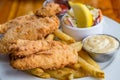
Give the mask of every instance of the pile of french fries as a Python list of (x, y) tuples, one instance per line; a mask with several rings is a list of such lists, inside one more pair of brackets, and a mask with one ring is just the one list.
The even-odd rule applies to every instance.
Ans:
[(75, 78), (80, 78), (90, 76), (92, 76), (99, 79), (104, 79), (104, 72), (101, 70), (99, 65), (92, 59), (90, 57), (83, 49), (82, 51), (82, 43), (80, 42), (75, 42), (75, 40), (71, 37), (68, 35), (64, 33), (60, 30), (58, 30), (53, 33), (54, 34), (49, 34), (46, 38), (46, 40), (56, 40), (60, 41), (65, 44), (67, 44), (72, 47), (76, 49), (78, 52), (79, 57), (78, 59), (78, 63), (74, 64), (75, 65), (70, 65), (60, 69), (54, 70), (43, 70), (39, 68), (31, 69), (32, 70), (27, 70), (27, 72), (38, 77), (43, 78), (55, 78), (59, 80), (73, 80)]

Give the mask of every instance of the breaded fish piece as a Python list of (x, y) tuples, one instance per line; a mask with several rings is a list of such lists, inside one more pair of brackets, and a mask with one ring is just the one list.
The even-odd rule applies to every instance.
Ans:
[(56, 69), (61, 68), (68, 65), (72, 64), (77, 63), (78, 59), (78, 54), (76, 50), (69, 46), (57, 41), (40, 40), (36, 41), (22, 40), (18, 40), (17, 42), (12, 45), (11, 45), (10, 49), (12, 53), (10, 55), (11, 60), (10, 63), (13, 68), (20, 70), (26, 70), (36, 68), (38, 67), (44, 69), (44, 70), (47, 69)]
[(50, 2), (52, 3), (48, 3), (44, 6), (36, 11), (35, 14), (38, 16), (43, 16), (41, 17), (48, 16), (52, 16), (61, 11), (62, 10), (59, 5), (54, 3), (55, 2)]
[(34, 15), (24, 15), (26, 16), (21, 16), (16, 18), (12, 20), (9, 20), (9, 21), (5, 23), (0, 25), (0, 33), (3, 34), (7, 32), (7, 30), (11, 29), (13, 27), (17, 27), (22, 25), (22, 24), (31, 22), (37, 19), (38, 18)]
[(9, 49), (12, 54), (10, 55), (14, 57), (15, 56), (19, 56), (19, 57), (23, 56), (27, 56), (37, 52), (48, 50), (53, 46), (54, 43), (55, 45), (55, 41), (40, 40), (35, 41), (25, 40), (17, 40), (17, 42), (13, 43), (9, 48)]
[[(9, 50), (8, 49), (10, 45), (14, 42), (19, 39), (30, 40), (36, 40), (44, 38), (45, 36), (53, 32), (59, 28), (60, 22), (58, 18), (55, 14), (55, 13), (51, 16), (39, 16), (39, 17), (34, 14), (35, 15), (27, 15), (19, 17), (8, 22), (5, 22), (7, 23), (1, 25), (0, 29), (0, 33), (3, 33), (4, 35), (0, 40), (0, 53), (6, 54), (4, 53), (9, 53)], [(45, 7), (43, 8), (47, 9), (49, 6), (50, 5), (58, 5), (54, 3), (50, 3)], [(42, 11), (42, 7), (40, 10)], [(57, 10), (56, 13), (58, 13), (57, 11), (59, 10)], [(48, 8), (51, 9), (53, 8)]]
[[(58, 4), (51, 2), (52, 3), (48, 3), (47, 5), (42, 7), (37, 10), (33, 16), (29, 15), (22, 16), (14, 19), (13, 20), (9, 20), (9, 21), (3, 24), (0, 24), (0, 34), (3, 34), (7, 32), (7, 30), (8, 30), (12, 27), (20, 26), (22, 24), (27, 22), (28, 20), (28, 23), (40, 18), (41, 17), (42, 18), (47, 17), (55, 19), (51, 16), (57, 16), (55, 15), (61, 11), (61, 10), (60, 6)], [(56, 18), (55, 20), (57, 20)], [(42, 24), (41, 22), (40, 24)]]

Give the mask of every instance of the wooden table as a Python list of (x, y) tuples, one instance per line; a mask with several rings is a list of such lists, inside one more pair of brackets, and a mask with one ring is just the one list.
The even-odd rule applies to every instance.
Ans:
[[(40, 7), (44, 1), (45, 0), (0, 0), (0, 24), (5, 22), (16, 17), (23, 15), (32, 13), (32, 11), (34, 11)], [(106, 16), (109, 16), (107, 17), (111, 18), (120, 23), (120, 0), (79, 0), (82, 2), (86, 4), (89, 4), (93, 6), (101, 9), (103, 14)]]

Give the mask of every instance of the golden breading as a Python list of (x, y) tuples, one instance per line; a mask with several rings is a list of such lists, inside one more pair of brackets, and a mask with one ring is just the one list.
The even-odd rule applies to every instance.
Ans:
[[(49, 40), (51, 41), (43, 40), (34, 41), (22, 40), (18, 40), (16, 44), (15, 42), (12, 46), (11, 44), (11, 49), (10, 47), (12, 54), (11, 52), (10, 58), (11, 56), (11, 65), (12, 67), (17, 69), (20, 70), (26, 70), (36, 68), (38, 67), (44, 69), (55, 69), (64, 67), (64, 66), (72, 64), (77, 63), (78, 59), (78, 54), (76, 50), (69, 46), (62, 43), (58, 41), (53, 41)], [(19, 54), (20, 53), (22, 54)]]
[(53, 18), (53, 20), (55, 20), (57, 22), (56, 18), (51, 17), (54, 16), (61, 11), (61, 9), (59, 5), (55, 3), (51, 2), (53, 3), (48, 3), (47, 5), (42, 7), (36, 11), (34, 15), (29, 15), (23, 16), (16, 18), (13, 20), (9, 20), (9, 21), (5, 23), (0, 25), (0, 33), (3, 34), (7, 32), (7, 30), (11, 28), (11, 27), (20, 26), (22, 24), (28, 22), (26, 21), (31, 22), (37, 19), (38, 18), (39, 20), (40, 16), (42, 18), (46, 17)]
[(20, 56), (18, 57), (23, 56), (25, 56), (30, 55), (37, 52), (42, 51), (49, 50), (53, 45), (54, 43), (55, 45), (54, 41), (50, 41), (49, 39), (49, 41), (43, 40), (32, 41), (28, 40), (17, 40), (17, 42), (14, 42), (9, 48), (9, 49), (12, 54), (10, 55), (14, 57), (15, 56)]
[(12, 20), (10, 20), (7, 22), (3, 24), (1, 24), (0, 29), (0, 33), (4, 34), (4, 33), (8, 32), (6, 31), (13, 27), (18, 27), (22, 25), (23, 24), (31, 22), (37, 19), (37, 17), (33, 15), (24, 15), (26, 16), (21, 16), (16, 18)]
[[(29, 21), (25, 21), (21, 24), (17, 26), (15, 26), (8, 30), (7, 31), (1, 39), (0, 42), (0, 53), (7, 53), (9, 52), (8, 48), (10, 44), (11, 45), (12, 42), (18, 39), (23, 39), (32, 40), (36, 40), (40, 39), (53, 32), (57, 29), (58, 29), (59, 25), (59, 21), (57, 17), (55, 16), (50, 17), (41, 18), (31, 21), (33, 20)], [(29, 17), (31, 16), (27, 16), (25, 17)]]
[(38, 10), (37, 10), (35, 14), (38, 16), (43, 16), (41, 17), (47, 16), (51, 16), (55, 15), (55, 14), (60, 12), (61, 10), (60, 6), (59, 5), (52, 2), (47, 4), (45, 5), (47, 6), (44, 6)]
[[(60, 23), (58, 18), (55, 14), (51, 16), (49, 16), (39, 17), (35, 15), (27, 15), (19, 17), (3, 24), (0, 27), (0, 33), (4, 33), (4, 35), (0, 40), (0, 53), (8, 53), (9, 51), (8, 49), (11, 44), (15, 41), (19, 39), (30, 40), (36, 40), (44, 38), (45, 36), (53, 32), (59, 28)], [(45, 7), (48, 8), (50, 4), (49, 4)], [(51, 8), (50, 8), (48, 9), (53, 9)], [(55, 3), (54, 5), (56, 5)]]

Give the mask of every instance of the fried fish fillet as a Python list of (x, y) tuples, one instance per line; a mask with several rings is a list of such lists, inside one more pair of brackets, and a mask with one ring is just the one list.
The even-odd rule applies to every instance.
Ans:
[[(8, 49), (10, 45), (11, 45), (13, 41), (15, 41), (19, 39), (30, 40), (36, 40), (44, 38), (45, 36), (53, 32), (58, 29), (58, 28), (60, 24), (60, 22), (58, 18), (55, 14), (59, 12), (60, 10), (60, 9), (59, 5), (58, 5), (54, 3), (50, 3), (48, 4), (44, 7), (44, 9), (43, 8), (42, 8), (37, 11), (35, 12), (39, 12), (39, 13), (32, 15), (27, 15), (19, 17), (3, 24), (0, 27), (0, 33), (3, 33), (4, 35), (0, 40), (0, 53), (9, 53), (9, 50)], [(54, 6), (54, 5), (58, 7), (54, 8), (53, 12), (54, 11), (53, 15), (51, 12), (52, 15), (45, 15), (47, 16), (43, 15), (42, 17), (42, 13), (46, 11), (44, 10), (45, 9), (48, 10), (52, 9), (51, 6), (51, 5)], [(38, 14), (40, 14), (41, 12), (41, 16), (38, 16)], [(50, 13), (45, 13), (48, 14)], [(38, 11), (40, 10), (40, 12)]]
[[(20, 26), (20, 25), (25, 23), (28, 22), (28, 23), (40, 18), (48, 17), (48, 19), (53, 17), (51, 16), (57, 16), (55, 15), (61, 11), (61, 9), (59, 5), (52, 2), (50, 3), (49, 3), (45, 6), (42, 7), (37, 10), (33, 16), (29, 15), (22, 16), (14, 19), (13, 20), (9, 20), (9, 21), (5, 23), (0, 25), (0, 33), (3, 34), (7, 32), (7, 29), (8, 31), (11, 27)], [(58, 22), (58, 19), (55, 19), (56, 22)], [(45, 23), (41, 23), (39, 24), (43, 24)]]
[(72, 64), (77, 63), (78, 57), (77, 51), (71, 47), (60, 42), (56, 41), (40, 40), (35, 41), (23, 40), (18, 40), (17, 42), (10, 46), (11, 53), (10, 56), (11, 60), (10, 63), (13, 68), (20, 70), (26, 70), (36, 68), (38, 67), (44, 69), (44, 70), (47, 69), (55, 69), (64, 67), (64, 66)]
[[(56, 13), (60, 12), (61, 11), (61, 9), (58, 4), (55, 4), (52, 2), (50, 4), (49, 3), (46, 4), (47, 5), (42, 7), (43, 8), (36, 11), (35, 13), (37, 16), (41, 16), (44, 17), (44, 16), (53, 16), (53, 15), (56, 15)], [(54, 4), (54, 5), (53, 4)]]

